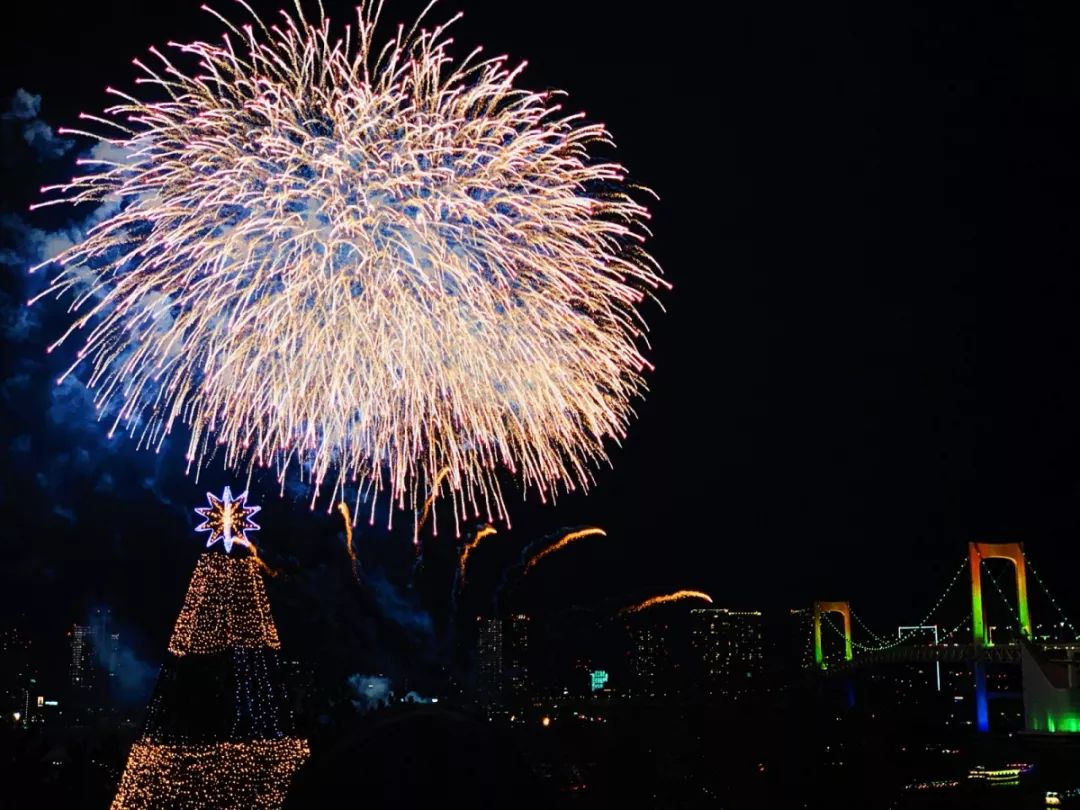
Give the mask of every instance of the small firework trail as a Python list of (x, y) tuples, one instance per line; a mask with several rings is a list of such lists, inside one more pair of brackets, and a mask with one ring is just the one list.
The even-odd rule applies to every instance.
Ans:
[(458, 569), (458, 581), (459, 585), (464, 585), (466, 574), (466, 567), (469, 556), (484, 538), (496, 534), (497, 530), (489, 524), (478, 531), (473, 539), (464, 546), (460, 557)]
[[(413, 541), (415, 546), (419, 549), (419, 534), (426, 522), (431, 512), (432, 506), (438, 495), (441, 484), (446, 477), (451, 471), (451, 467), (444, 467), (439, 470), (432, 486), (430, 495), (426, 500), (423, 506), (422, 513), (416, 524)], [(432, 533), (437, 534), (437, 529), (434, 529)]]
[(656, 606), (689, 599), (700, 599), (712, 605), (713, 599), (706, 593), (694, 590), (679, 590), (669, 594), (654, 596), (639, 603), (619, 610), (617, 615), (631, 615)]
[(528, 560), (525, 567), (526, 573), (547, 556), (561, 550), (577, 540), (595, 536), (606, 537), (606, 532), (602, 529), (595, 527), (589, 527), (569, 532), (562, 536), (553, 544), (537, 553)]
[(345, 502), (341, 501), (338, 505), (338, 509), (343, 518), (346, 532), (346, 549), (351, 562), (351, 567), (355, 578), (359, 581), (358, 566), (358, 562), (353, 543), (353, 532), (352, 521), (349, 508)]
[(267, 563), (262, 559), (254, 543), (249, 542), (247, 548), (250, 554), (254, 559), (256, 563), (263, 572), (272, 578), (277, 576), (277, 571), (269, 567)]

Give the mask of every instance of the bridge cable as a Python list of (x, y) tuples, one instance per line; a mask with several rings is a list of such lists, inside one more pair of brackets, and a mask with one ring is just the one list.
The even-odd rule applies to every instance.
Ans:
[[(865, 651), (881, 651), (893, 648), (905, 643), (918, 634), (919, 630), (913, 630), (899, 636), (895, 640), (889, 641), (875, 633), (861, 620), (855, 612), (851, 611), (853, 617), (874, 640), (878, 641), (879, 645), (868, 645), (857, 642), (853, 639), (853, 646)], [(926, 626), (956, 585), (968, 564), (966, 557), (960, 565), (950, 581), (931, 609), (918, 624)]]
[(1042, 579), (1032, 564), (1029, 558), (1025, 552), (1023, 556), (1027, 568), (1032, 574), (1044, 593), (1050, 601), (1065, 625), (1073, 634), (1074, 639), (1080, 639), (1080, 633), (1070, 619), (1058, 602), (1050, 592)]
[(886, 644), (890, 643), (890, 640), (876, 634), (861, 618), (861, 617), (852, 610), (850, 610), (852, 617), (859, 626), (876, 642), (880, 644)]
[[(938, 644), (943, 645), (966, 625), (970, 623), (970, 615), (965, 614), (957, 624), (940, 635)], [(864, 645), (852, 640), (852, 646), (862, 652), (882, 652), (892, 649), (900, 645), (895, 643), (882, 647), (875, 647)], [(822, 614), (826, 624), (842, 640), (844, 636), (842, 629), (837, 626), (829, 614)], [(908, 634), (904, 639), (909, 641), (912, 634)]]
[(959, 623), (940, 637), (942, 641), (949, 638), (959, 632), (964, 625), (969, 623), (971, 619), (971, 614), (965, 614)]

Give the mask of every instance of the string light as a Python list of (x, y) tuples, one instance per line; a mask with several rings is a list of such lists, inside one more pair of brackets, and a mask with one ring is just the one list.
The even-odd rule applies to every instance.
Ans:
[(207, 654), (233, 647), (261, 647), (280, 648), (280, 643), (255, 557), (234, 558), (218, 553), (207, 553), (200, 556), (168, 647), (169, 652), (180, 657), (188, 653)]
[[(211, 540), (223, 538), (225, 553), (204, 552), (197, 563), (168, 647), (171, 656), (165, 663), (148, 710), (142, 737), (133, 745), (111, 810), (281, 810), (291, 778), (310, 753), (307, 742), (292, 735), (293, 715), (277, 672), (279, 642), (259, 568), (263, 565), (242, 531), (254, 528), (246, 518), (258, 507), (245, 507), (245, 496), (234, 499), (227, 487), (221, 499), (210, 498), (211, 507), (200, 511), (207, 519), (201, 530), (213, 531)], [(218, 680), (234, 685), (231, 699), (221, 698), (218, 688), (196, 706), (188, 699), (199, 680)], [(248, 546), (250, 554), (236, 558), (227, 555), (233, 541)]]
[[(970, 616), (965, 614), (955, 626), (941, 634), (939, 643), (944, 643), (954, 636), (970, 622)], [(860, 644), (853, 640), (853, 646), (864, 652), (879, 652), (894, 648), (903, 642), (899, 641), (883, 647), (876, 647)], [(838, 637), (843, 638), (843, 630), (835, 625), (828, 614), (823, 614), (823, 619), (830, 628)], [(812, 636), (809, 636), (808, 646), (812, 649)], [(904, 637), (904, 641), (910, 639), (911, 634)], [(804, 660), (804, 667), (810, 666)]]
[(209, 808), (235, 808), (239, 810), (275, 810), (283, 805), (291, 777), (311, 752), (305, 740), (294, 738), (194, 745), (163, 745), (140, 741), (133, 746), (111, 810), (159, 810), (164, 807), (205, 810)]
[(880, 644), (888, 644), (892, 643), (891, 641), (878, 635), (868, 627), (858, 614), (851, 610), (852, 616), (856, 622), (872, 639)]

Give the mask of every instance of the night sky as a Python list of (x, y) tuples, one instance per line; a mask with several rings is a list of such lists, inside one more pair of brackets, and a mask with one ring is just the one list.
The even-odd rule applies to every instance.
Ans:
[[(1080, 614), (1071, 567), (1080, 562), (1080, 396), (1076, 212), (1080, 175), (1080, 59), (1067, 21), (980, 9), (978, 18), (961, 11), (866, 4), (749, 3), (712, 5), (707, 20), (700, 4), (657, 4), (635, 12), (628, 3), (557, 0), (534, 4), (447, 0), (434, 16), (467, 11), (454, 33), (459, 56), (478, 44), (529, 62), (523, 84), (569, 90), (567, 105), (609, 125), (632, 179), (657, 190), (651, 247), (675, 289), (646, 314), (653, 328), (651, 392), (594, 491), (549, 505), (510, 503), (514, 525), (479, 551), (460, 610), (488, 610), (501, 573), (527, 544), (566, 525), (599, 524), (610, 534), (551, 559), (541, 577), (514, 596), (523, 611), (600, 615), (636, 597), (683, 587), (704, 588), (723, 606), (774, 609), (808, 606), (812, 599), (845, 599), (882, 630), (920, 618), (966, 553), (967, 540), (1020, 541), (1065, 606)], [(106, 2), (69, 7), (23, 3), (0, 48), (1, 163), (0, 316), (5, 346), (0, 371), (0, 507), (3, 511), (0, 610), (43, 633), (58, 633), (96, 606), (109, 606), (138, 657), (159, 657), (201, 543), (192, 530), (206, 490), (237, 482), (215, 467), (197, 484), (183, 473), (181, 434), (158, 456), (137, 452), (127, 439), (107, 440), (80, 385), (54, 386), (66, 357), (43, 354), (65, 321), (64, 305), (21, 306), (35, 286), (24, 272), (81, 215), (56, 208), (29, 214), (40, 185), (66, 179), (88, 140), (65, 144), (47, 127), (76, 126), (79, 111), (100, 112), (106, 84), (129, 90), (136, 73), (129, 60), (153, 44), (217, 37), (220, 25), (195, 2)], [(357, 534), (367, 583), (359, 589), (349, 578), (339, 516), (316, 510), (269, 478), (254, 483), (251, 499), (264, 505), (259, 541), (284, 574), (271, 587), (280, 623), (304, 629), (309, 648), (357, 645), (377, 668), (400, 668), (439, 648), (448, 611), (452, 537), (431, 542), (417, 574), (406, 534), (363, 526)], [(412, 20), (420, 2), (387, 0), (385, 20)], [(42, 99), (38, 111), (14, 100), (19, 88)], [(352, 6), (325, 0), (333, 17), (344, 22)], [(254, 2), (265, 18), (285, 3)], [(1035, 621), (1052, 618), (1035, 596)]]

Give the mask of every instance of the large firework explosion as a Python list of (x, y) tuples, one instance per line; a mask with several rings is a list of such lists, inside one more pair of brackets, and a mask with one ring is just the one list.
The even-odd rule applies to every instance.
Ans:
[(218, 452), (232, 469), (274, 468), (283, 484), (294, 463), (311, 483), (313, 505), (321, 489), (338, 498), (351, 485), (371, 503), (412, 509), (440, 496), (452, 498), (455, 523), (466, 514), (505, 520), (500, 467), (544, 497), (591, 484), (593, 467), (606, 460), (604, 441), (624, 437), (647, 367), (640, 303), (666, 284), (643, 247), (648, 211), (630, 195), (623, 168), (589, 154), (593, 145), (611, 141), (603, 126), (563, 112), (555, 95), (518, 89), (505, 57), (450, 59), (445, 25), (398, 31), (381, 47), (373, 41), (381, 4), (361, 2), (355, 25), (333, 30), (324, 13), (311, 23), (299, 5), (275, 25), (265, 24), (240, 0), (251, 20), (239, 27), (211, 10), (227, 29), (219, 43), (172, 44), (177, 62), (152, 48), (158, 68), (135, 61), (158, 100), (145, 101), (111, 88), (120, 101), (102, 116), (83, 115), (107, 131), (99, 139), (87, 173), (49, 189), (58, 202), (99, 204), (100, 221), (81, 242), (54, 259), (62, 266), (44, 295), (70, 294), (73, 324), (54, 346), (80, 331), (86, 335), (72, 370), (85, 365), (100, 410), (144, 446), (157, 448), (178, 423), (190, 427), (188, 459), (196, 471)]

